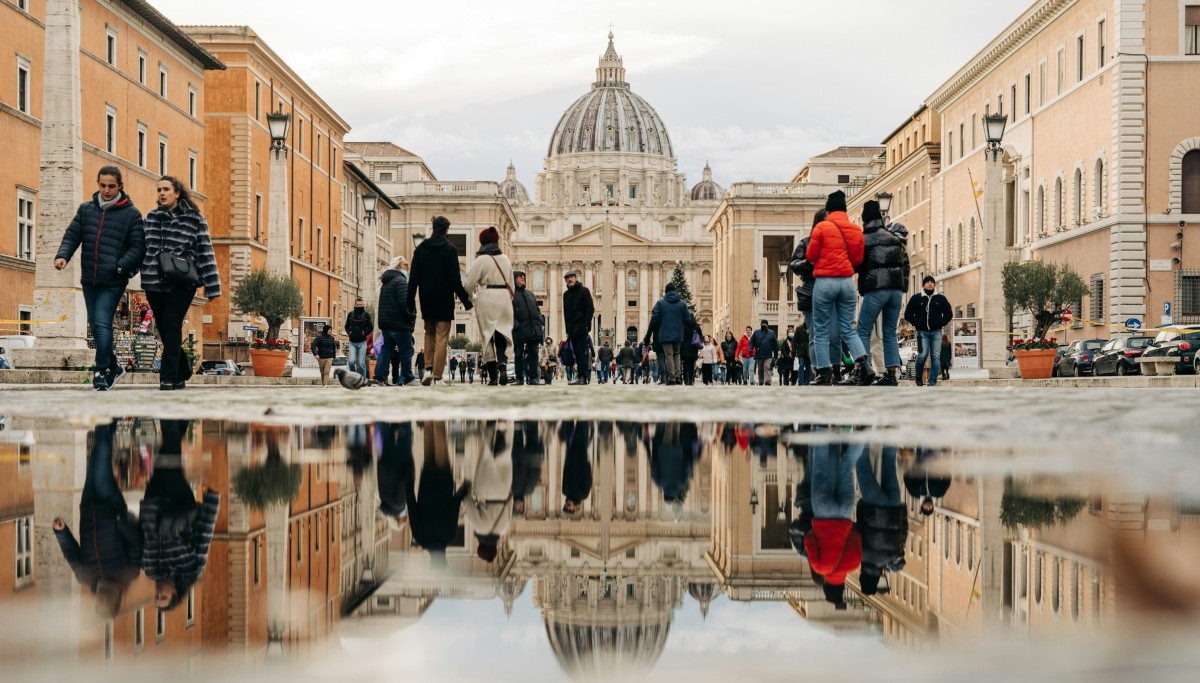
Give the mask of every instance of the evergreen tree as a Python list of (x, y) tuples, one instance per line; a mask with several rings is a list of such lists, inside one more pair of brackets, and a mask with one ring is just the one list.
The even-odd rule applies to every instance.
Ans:
[(692, 313), (695, 314), (696, 310), (692, 298), (691, 290), (680, 266), (677, 265), (673, 272), (671, 279), (672, 284), (674, 284), (676, 291)]

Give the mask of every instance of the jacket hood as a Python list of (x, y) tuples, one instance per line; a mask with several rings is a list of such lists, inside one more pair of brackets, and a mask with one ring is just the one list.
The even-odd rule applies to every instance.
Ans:
[(392, 269), (387, 269), (380, 274), (379, 278), (382, 283), (386, 284), (397, 278), (402, 276), (402, 272)]
[(682, 300), (677, 291), (672, 290), (666, 293), (664, 297), (665, 300), (670, 303), (676, 303)]
[(908, 230), (903, 224), (897, 223), (893, 223), (887, 226), (887, 230), (901, 239), (906, 241), (908, 234)]

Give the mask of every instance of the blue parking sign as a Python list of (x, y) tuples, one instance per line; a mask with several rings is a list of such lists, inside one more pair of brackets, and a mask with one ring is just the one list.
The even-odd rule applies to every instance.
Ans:
[(1169, 301), (1164, 301), (1163, 306), (1163, 317), (1170, 317), (1172, 312), (1172, 303)]

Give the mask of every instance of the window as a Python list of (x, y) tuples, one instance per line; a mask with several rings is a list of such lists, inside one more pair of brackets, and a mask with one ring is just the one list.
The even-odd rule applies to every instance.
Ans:
[(167, 98), (168, 76), (168, 71), (166, 66), (160, 64), (159, 87), (159, 95), (164, 98)]
[(974, 303), (969, 303), (966, 308), (965, 317), (968, 318), (972, 318), (976, 317), (976, 307)]
[(582, 229), (582, 225), (580, 224), (573, 224), (572, 229), (572, 234), (577, 234), (581, 233)]
[(627, 272), (627, 292), (636, 292), (638, 289), (638, 274), (634, 269)]
[(629, 185), (629, 199), (637, 199), (637, 185)]
[(188, 172), (188, 177), (189, 189), (194, 190), (196, 189), (197, 174), (197, 159), (195, 151), (189, 151)]
[(960, 123), (959, 130), (959, 138), (960, 142), (959, 147), (959, 159), (963, 158), (965, 151), (965, 145), (966, 139), (964, 134), (965, 124)]
[(979, 129), (976, 112), (971, 114), (971, 148), (973, 149), (977, 147), (977, 134)]
[(103, 630), (103, 654), (105, 662), (113, 660), (114, 646), (114, 636), (113, 621), (110, 620), (105, 622)]
[(1072, 214), (1073, 226), (1078, 226), (1087, 222), (1084, 213), (1084, 203), (1083, 176), (1081, 168), (1074, 171), (1072, 193)]
[(610, 200), (614, 198), (614, 186), (611, 184), (606, 184), (606, 196)]
[(997, 96), (997, 103), (998, 107), (997, 112), (998, 115), (1004, 115), (1004, 99), (1002, 94)]
[(953, 152), (954, 148), (953, 143), (953, 132), (949, 132), (947, 135), (947, 147), (948, 153), (947, 157), (950, 162), (954, 161)]
[(1039, 553), (1035, 560), (1034, 573), (1034, 602), (1040, 605), (1043, 601), (1044, 583), (1044, 557)]
[(303, 153), (304, 125), (304, 120), (297, 118), (296, 143), (296, 149), (297, 153)]
[(1065, 81), (1065, 49), (1060, 49), (1057, 53), (1057, 79), (1056, 94), (1061, 95), (1064, 89)]
[(845, 184), (850, 182), (850, 176), (847, 174), (839, 174), (837, 177), (837, 184)]
[(958, 226), (957, 243), (958, 250), (957, 253), (957, 265), (961, 266), (965, 264), (965, 242), (964, 225), (960, 222)]
[(117, 52), (117, 34), (116, 29), (108, 28), (106, 32), (106, 44), (105, 57), (106, 61), (109, 65), (116, 66)]
[(380, 172), (378, 178), (379, 182), (393, 182), (393, 177), (394, 177), (392, 172)]
[(32, 583), (34, 566), (34, 549), (32, 532), (33, 524), (32, 516), (18, 518), (15, 522), (16, 544), (15, 573), (15, 581), (14, 588), (19, 589)]
[(294, 242), (296, 246), (296, 255), (298, 258), (303, 256), (304, 221), (303, 217), (297, 219), (297, 232), (298, 238)]
[(1044, 62), (1039, 65), (1039, 106), (1044, 105), (1047, 95), (1047, 66)]
[(1100, 20), (1097, 25), (1097, 69), (1103, 69), (1107, 62), (1106, 39), (1106, 21)]
[(1200, 55), (1200, 5), (1189, 5), (1185, 7), (1184, 28), (1185, 55)]
[(31, 66), (29, 61), (23, 57), (18, 56), (17, 61), (17, 110), (26, 114), (30, 113), (30, 72)]
[(27, 260), (33, 260), (35, 253), (35, 212), (34, 195), (31, 191), (18, 188), (17, 193), (17, 228), (18, 236), (16, 257)]
[(1010, 121), (1015, 123), (1017, 116), (1017, 87), (1014, 83), (1010, 88), (1010, 96), (1011, 110)]
[(144, 50), (139, 50), (138, 59), (138, 82), (143, 85), (146, 85), (147, 73), (147, 54)]
[(194, 586), (188, 589), (186, 604), (186, 625), (189, 627), (194, 626), (195, 612), (195, 601)]
[(111, 105), (106, 105), (105, 128), (105, 150), (111, 154), (116, 154), (116, 108)]
[(1030, 74), (1026, 74), (1024, 78), (1024, 112), (1027, 116), (1031, 111), (1032, 85), (1032, 77)]
[(1056, 178), (1054, 188), (1054, 224), (1053, 226), (1056, 231), (1061, 229), (1065, 226), (1064, 213), (1063, 178)]
[(664, 235), (669, 236), (678, 236), (680, 233), (680, 226), (677, 224), (668, 224), (664, 226)]
[(628, 224), (626, 229), (630, 233), (636, 235), (638, 231), (638, 224)]
[(188, 90), (188, 107), (189, 115), (196, 117), (196, 89), (189, 83)]
[(1084, 77), (1084, 61), (1085, 40), (1083, 35), (1079, 35), (1076, 40), (1076, 75), (1077, 81), (1082, 81)]
[(262, 560), (261, 555), (261, 539), (255, 539), (253, 542), (253, 586), (259, 586), (261, 582), (261, 564)]
[(970, 219), (970, 249), (969, 258), (973, 261), (978, 258), (978, 245), (976, 220), (973, 215)]
[(1057, 614), (1061, 608), (1061, 561), (1056, 558), (1052, 558), (1050, 570), (1051, 574), (1050, 585), (1052, 609)]
[(1103, 159), (1098, 159), (1095, 163), (1093, 183), (1094, 183), (1093, 198), (1096, 219), (1103, 218), (1106, 213), (1105, 209), (1107, 197), (1107, 188), (1105, 172), (1105, 165)]
[(545, 287), (545, 270), (540, 267), (533, 269), (532, 286), (534, 290), (542, 291)]
[(166, 612), (160, 609), (156, 609), (156, 638), (161, 641), (165, 636), (166, 625), (165, 622)]
[(262, 237), (261, 227), (262, 223), (262, 194), (256, 194), (254, 203), (253, 232), (254, 240), (262, 242)]
[(255, 119), (257, 120), (261, 119), (261, 85), (259, 82), (255, 82), (254, 87), (254, 105)]
[(16, 4), (18, 8), (24, 11), (28, 11), (28, 0), (16, 0)]
[(1094, 274), (1091, 278), (1091, 297), (1090, 320), (1101, 322), (1106, 318), (1105, 297), (1105, 282), (1103, 274)]
[(531, 227), (531, 234), (538, 236), (544, 236), (546, 233), (546, 226), (543, 224), (532, 224)]
[(147, 125), (139, 121), (137, 133), (137, 163), (139, 167), (145, 168), (147, 161)]
[(1200, 213), (1200, 150), (1191, 150), (1184, 155), (1181, 165), (1181, 208), (1183, 213)]
[(160, 133), (158, 147), (158, 162), (160, 175), (167, 175), (168, 161), (168, 140), (166, 136)]
[(1178, 311), (1178, 323), (1185, 324), (1200, 322), (1200, 270), (1176, 270), (1176, 294), (1175, 298)]
[(144, 639), (145, 625), (144, 621), (145, 613), (145, 608), (138, 608), (135, 613), (135, 648), (141, 650), (144, 646)]

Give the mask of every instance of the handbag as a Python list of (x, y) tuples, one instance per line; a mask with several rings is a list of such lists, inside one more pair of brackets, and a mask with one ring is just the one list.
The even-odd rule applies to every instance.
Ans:
[[(157, 264), (161, 278), (167, 282), (178, 287), (196, 289), (202, 282), (197, 268), (193, 259), (176, 253), (171, 253), (161, 249), (157, 255)], [(160, 244), (165, 244), (162, 229), (160, 225)]]
[(691, 345), (698, 350), (704, 348), (704, 341), (703, 339), (697, 330), (693, 330), (693, 335), (691, 341)]

